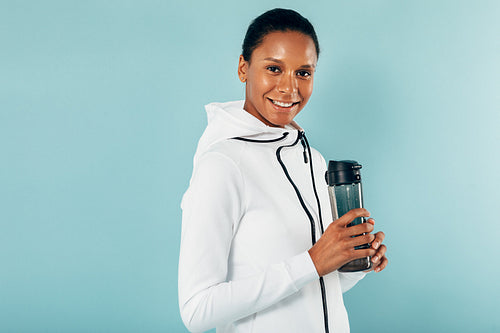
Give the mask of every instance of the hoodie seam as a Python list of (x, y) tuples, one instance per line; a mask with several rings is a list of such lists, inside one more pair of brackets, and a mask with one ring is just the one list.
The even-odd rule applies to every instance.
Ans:
[[(242, 186), (242, 194), (241, 192), (243, 204), (242, 205), (242, 210), (239, 222), (238, 223), (238, 228), (241, 221), (241, 219), (245, 214), (248, 210), (248, 200), (246, 200), (247, 194), (247, 187), (246, 183), (245, 178), (241, 172), (241, 160), (243, 155), (244, 157), (245, 153), (245, 152), (248, 148), (248, 143), (245, 142), (245, 143), (240, 152), (238, 156), (238, 160), (233, 162), (237, 170), (241, 180)], [(236, 230), (234, 230), (234, 232), (233, 237), (236, 232)]]
[(237, 223), (232, 225), (232, 232), (233, 238), (236, 233), (239, 226), (242, 218), (247, 210), (246, 189), (246, 184), (243, 176), (239, 167), (242, 153), (238, 155), (238, 161), (235, 161), (234, 159), (220, 151), (208, 151), (200, 157), (200, 160), (205, 157), (209, 154), (215, 154), (222, 157), (230, 163), (236, 171), (240, 179), (241, 184), (242, 184), (240, 193), (241, 201), (240, 210)]

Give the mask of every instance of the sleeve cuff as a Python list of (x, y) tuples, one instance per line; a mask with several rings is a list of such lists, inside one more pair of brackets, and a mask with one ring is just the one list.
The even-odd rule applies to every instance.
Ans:
[(293, 283), (297, 290), (300, 289), (310, 282), (318, 279), (319, 277), (313, 262), (308, 252), (305, 251), (291, 258), (286, 261), (286, 266)]
[(343, 277), (349, 280), (354, 281), (359, 281), (364, 278), (367, 273), (362, 271), (358, 271), (360, 272), (342, 272)]

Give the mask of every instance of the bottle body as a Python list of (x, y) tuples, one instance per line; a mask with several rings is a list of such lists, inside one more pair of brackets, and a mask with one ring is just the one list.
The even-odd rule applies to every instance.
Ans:
[[(332, 213), (334, 220), (342, 216), (352, 209), (359, 208), (363, 208), (363, 201), (360, 171), (361, 165), (354, 161), (330, 161), (327, 175), (327, 179)], [(339, 272), (352, 272), (366, 270), (371, 268), (371, 257), (364, 257), (350, 262), (339, 268)], [(347, 227), (366, 222), (364, 218), (360, 217), (353, 220)], [(370, 248), (369, 243), (355, 247), (355, 249)]]

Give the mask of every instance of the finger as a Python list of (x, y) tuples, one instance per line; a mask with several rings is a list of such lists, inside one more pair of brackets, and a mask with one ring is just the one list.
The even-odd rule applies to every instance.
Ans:
[(375, 220), (372, 218), (370, 218), (366, 220), (366, 222), (371, 224), (374, 225), (375, 224)]
[(385, 245), (381, 245), (379, 249), (378, 250), (377, 255), (381, 257), (385, 256), (385, 255), (387, 248)]
[(388, 261), (387, 257), (384, 256), (380, 264), (376, 267), (375, 267), (374, 271), (377, 273), (383, 270), (387, 267), (388, 263)]
[(374, 230), (374, 226), (372, 224), (368, 223), (363, 223), (348, 227), (347, 226), (346, 234), (350, 236), (355, 236), (360, 235), (364, 233), (370, 233)]
[(368, 249), (357, 249), (353, 250), (352, 259), (350, 260), (360, 259), (358, 258), (373, 257), (371, 256), (375, 255), (376, 251), (370, 248), (366, 248)]
[(385, 238), (385, 234), (381, 231), (375, 234), (375, 239), (372, 243), (372, 247), (375, 249), (379, 249), (378, 248), (382, 243)]
[(372, 258), (372, 262), (374, 263), (378, 263), (380, 259), (384, 257), (386, 252), (386, 246), (382, 244), (374, 256)]
[(368, 217), (371, 215), (370, 214), (366, 209), (362, 208), (357, 208), (349, 211), (338, 219), (337, 222), (340, 226), (346, 226), (355, 219), (361, 217)]
[[(374, 235), (372, 234), (365, 234), (367, 235), (362, 235), (355, 237), (351, 238), (348, 243), (348, 246), (353, 247), (354, 247), (371, 243), (373, 240), (374, 239)], [(376, 250), (375, 253), (377, 253)]]

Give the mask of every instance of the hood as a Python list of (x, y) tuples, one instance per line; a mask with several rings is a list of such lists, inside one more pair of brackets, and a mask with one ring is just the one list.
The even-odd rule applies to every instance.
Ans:
[(243, 109), (244, 100), (231, 102), (221, 103), (212, 103), (205, 106), (208, 120), (208, 124), (198, 143), (197, 149), (194, 158), (194, 167), (199, 157), (213, 145), (224, 140), (236, 137), (241, 137), (258, 140), (264, 140), (273, 139), (282, 136), (284, 132), (288, 132), (292, 130), (303, 131), (294, 121), (284, 128), (272, 127), (268, 126), (258, 119)]
[[(274, 139), (282, 136), (284, 132), (297, 131), (303, 131), (294, 121), (284, 128), (272, 127), (268, 126), (258, 119), (243, 109), (244, 101), (237, 101), (222, 103), (211, 103), (205, 106), (207, 114), (208, 124), (198, 143), (197, 149), (194, 156), (193, 163), (193, 175), (196, 169), (198, 160), (203, 154), (209, 150), (212, 145), (225, 140), (236, 137), (241, 137), (256, 140), (265, 140)], [(190, 189), (185, 193), (182, 201), (184, 201)]]

